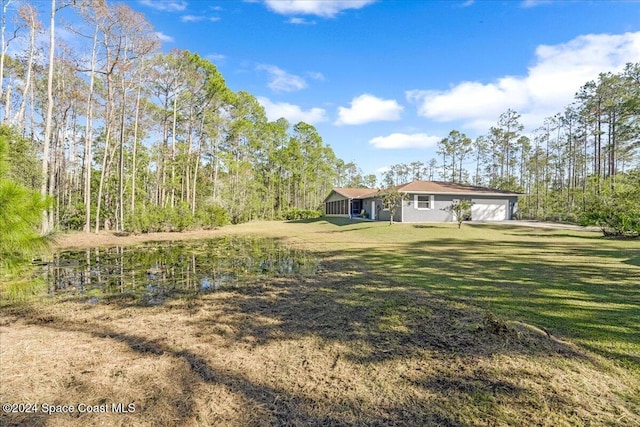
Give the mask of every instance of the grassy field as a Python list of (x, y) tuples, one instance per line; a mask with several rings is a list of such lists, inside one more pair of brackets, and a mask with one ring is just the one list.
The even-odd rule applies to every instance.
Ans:
[[(214, 292), (196, 298), (172, 300), (155, 307), (139, 306), (126, 298), (115, 298), (108, 303), (90, 304), (72, 299), (3, 302), (0, 317), (0, 401), (76, 406), (73, 414), (1, 413), (0, 425), (59, 426), (111, 425), (344, 426), (525, 426), (640, 426), (640, 242), (607, 240), (594, 233), (485, 224), (456, 226), (445, 224), (402, 224), (315, 220), (311, 221), (255, 223), (227, 227), (215, 233), (268, 236), (316, 253), (321, 261), (321, 271), (313, 277), (260, 279), (239, 288)], [(134, 404), (135, 413), (78, 413), (79, 402), (99, 410), (114, 403)]]

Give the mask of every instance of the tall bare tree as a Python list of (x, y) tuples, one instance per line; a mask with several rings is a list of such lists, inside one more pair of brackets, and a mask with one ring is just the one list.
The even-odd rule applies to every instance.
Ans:
[[(55, 18), (57, 10), (56, 7), (56, 0), (51, 0), (49, 39), (49, 58), (47, 88), (47, 105), (45, 117), (45, 129), (43, 139), (43, 146), (41, 195), (44, 197), (48, 196), (53, 183), (53, 174), (50, 173), (49, 162), (51, 140), (53, 105), (53, 83), (54, 69), (55, 47)], [(49, 233), (52, 229), (53, 225), (51, 219), (52, 214), (51, 209), (51, 205), (49, 208), (43, 211), (42, 222), (42, 230), (43, 234)]]
[(21, 20), (23, 20), (26, 26), (29, 30), (29, 49), (27, 61), (27, 67), (25, 75), (21, 101), (17, 114), (13, 121), (18, 127), (24, 127), (24, 117), (27, 103), (32, 85), (32, 74), (34, 58), (36, 53), (36, 37), (41, 28), (41, 24), (38, 19), (36, 9), (32, 6), (25, 3), (18, 10), (18, 14)]

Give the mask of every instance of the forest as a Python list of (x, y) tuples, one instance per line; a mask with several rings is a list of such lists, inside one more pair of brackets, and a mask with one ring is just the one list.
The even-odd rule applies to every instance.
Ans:
[[(265, 219), (293, 219), (320, 215), (321, 203), (332, 187), (389, 187), (414, 179), (436, 179), (522, 192), (520, 217), (601, 225), (607, 233), (623, 235), (640, 235), (640, 64), (629, 64), (619, 73), (602, 73), (597, 80), (584, 83), (573, 103), (526, 134), (517, 111), (507, 110), (486, 134), (473, 139), (454, 129), (438, 145), (439, 158), (392, 166), (380, 178), (362, 173), (357, 164), (339, 159), (312, 124), (267, 120), (265, 112), (252, 93), (230, 90), (215, 64), (193, 52), (178, 50), (163, 52), (152, 27), (143, 16), (124, 4), (113, 4), (99, 0), (32, 4), (3, 0), (0, 40), (0, 136), (8, 142), (4, 180), (40, 194), (45, 213), (38, 220), (42, 233), (61, 230), (140, 232), (173, 231)], [(75, 35), (73, 47), (55, 35), (60, 22)], [(49, 16), (48, 28), (39, 20), (43, 13)], [(63, 12), (75, 18), (62, 20), (58, 15)], [(41, 43), (42, 34), (49, 36), (48, 44)], [(7, 207), (11, 200), (5, 194), (3, 201)]]

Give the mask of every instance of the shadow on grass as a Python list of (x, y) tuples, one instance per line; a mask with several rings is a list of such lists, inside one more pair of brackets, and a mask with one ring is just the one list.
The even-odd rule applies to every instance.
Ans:
[[(188, 365), (190, 373), (197, 376), (201, 382), (223, 385), (229, 390), (240, 395), (253, 406), (267, 411), (271, 418), (251, 425), (334, 426), (394, 426), (439, 425), (457, 427), (464, 427), (470, 425), (460, 421), (455, 414), (449, 414), (436, 408), (429, 408), (426, 401), (417, 406), (406, 404), (388, 405), (381, 409), (384, 414), (367, 412), (358, 407), (357, 398), (350, 402), (336, 402), (342, 407), (324, 413), (311, 409), (319, 406), (320, 401), (301, 394), (293, 394), (284, 388), (262, 384), (250, 380), (240, 373), (214, 366), (205, 358), (193, 351), (185, 349), (178, 349), (162, 340), (155, 340), (130, 333), (126, 333), (95, 321), (91, 322), (82, 322), (46, 315), (37, 310), (31, 310), (27, 304), (12, 307), (11, 312), (29, 323), (59, 331), (81, 333), (101, 339), (113, 340), (127, 345), (132, 352), (147, 357), (171, 357)], [(190, 379), (176, 377), (171, 379), (183, 385), (183, 392), (174, 406), (176, 411), (173, 418), (185, 421), (197, 416), (194, 412), (193, 395), (190, 389)], [(48, 416), (44, 414), (34, 416), (26, 419), (22, 416), (2, 413), (2, 425), (24, 425), (25, 419), (30, 425), (39, 426), (46, 425)], [(346, 410), (348, 415), (357, 415), (356, 420), (348, 420), (340, 415), (340, 410)], [(253, 332), (264, 333), (265, 331), (253, 329)], [(174, 396), (163, 396), (172, 400)]]
[[(459, 240), (453, 238), (397, 244), (391, 249), (373, 247), (318, 251), (324, 258), (322, 274), (311, 277), (273, 278), (226, 291), (222, 299), (214, 300), (205, 294), (196, 302), (204, 307), (216, 306), (205, 316), (187, 322), (201, 332), (198, 344), (218, 345), (221, 339), (229, 348), (240, 345), (255, 347), (307, 337), (318, 338), (322, 343), (337, 344), (345, 351), (337, 356), (357, 365), (370, 366), (432, 354), (441, 359), (461, 359), (460, 366), (472, 366), (477, 359), (503, 355), (537, 356), (541, 358), (580, 359), (598, 366), (580, 347), (565, 343), (560, 338), (569, 338), (597, 353), (638, 370), (638, 361), (640, 297), (630, 273), (638, 271), (633, 263), (626, 270), (618, 267), (631, 258), (628, 250), (614, 250), (577, 242)], [(421, 394), (410, 403), (394, 402), (381, 413), (363, 411), (354, 395), (341, 402), (343, 412), (360, 413), (358, 420), (351, 422), (339, 416), (340, 410), (313, 412), (307, 408), (337, 403), (325, 398), (293, 393), (277, 386), (258, 383), (241, 374), (216, 368), (210, 361), (191, 348), (174, 348), (166, 342), (129, 334), (97, 322), (85, 324), (62, 319), (44, 319), (25, 308), (13, 307), (13, 315), (55, 329), (88, 333), (100, 339), (111, 339), (126, 343), (132, 351), (152, 358), (167, 355), (185, 362), (203, 382), (222, 384), (254, 404), (268, 409), (275, 425), (427, 425), (465, 426), (478, 423), (461, 421), (465, 408), (457, 408), (448, 413)], [(445, 401), (453, 397), (465, 403), (484, 396), (493, 399), (489, 409), (498, 407), (496, 401), (512, 398), (522, 411), (531, 410), (530, 391), (487, 371), (416, 373), (406, 381), (427, 390), (426, 395)], [(525, 328), (504, 319), (518, 320), (538, 328)], [(112, 300), (115, 306), (129, 307), (125, 301)], [(569, 403), (557, 411), (573, 412)]]
[[(458, 299), (475, 306), (484, 307), (509, 318), (528, 322), (562, 336), (586, 342), (593, 340), (599, 343), (593, 350), (608, 358), (640, 367), (638, 361), (640, 338), (637, 332), (640, 327), (640, 298), (634, 278), (640, 273), (635, 269), (619, 268), (612, 260), (632, 265), (637, 258), (628, 254), (633, 250), (619, 250), (572, 242), (548, 243), (537, 241), (463, 241), (452, 239), (443, 239), (436, 241), (410, 243), (404, 254), (368, 254), (368, 262), (381, 271), (397, 262), (403, 262), (403, 269), (396, 269), (393, 275), (401, 281), (418, 284), (432, 291)], [(620, 347), (628, 349), (627, 353), (619, 351)]]
[[(617, 268), (611, 263), (600, 264), (597, 260), (618, 259), (623, 263), (628, 257), (628, 252), (575, 244), (574, 242), (548, 243), (537, 241), (463, 241), (452, 239), (442, 239), (435, 241), (418, 241), (388, 249), (364, 248), (322, 253), (329, 261), (322, 263), (328, 272), (320, 277), (275, 281), (266, 288), (238, 289), (239, 297), (224, 305), (225, 318), (244, 319), (242, 323), (228, 325), (237, 333), (229, 340), (262, 343), (283, 337), (314, 335), (327, 340), (366, 343), (347, 357), (363, 363), (401, 357), (425, 350), (431, 350), (474, 355), (501, 353), (532, 353), (531, 342), (535, 340), (540, 351), (582, 358), (580, 351), (537, 336), (529, 336), (521, 343), (515, 330), (505, 335), (487, 334), (482, 322), (487, 311), (543, 329), (553, 337), (569, 338), (581, 343), (597, 342), (591, 349), (605, 357), (639, 369), (637, 356), (640, 340), (637, 331), (640, 327), (640, 299), (631, 271)], [(252, 322), (252, 313), (273, 319), (276, 323)], [(209, 326), (218, 325), (221, 319), (212, 317)], [(569, 256), (581, 262), (566, 261)], [(275, 291), (277, 298), (266, 298)]]
[(341, 229), (323, 232), (324, 233), (345, 233), (370, 229), (376, 228), (376, 226), (360, 226), (360, 227), (345, 229)]
[(290, 220), (286, 221), (287, 223), (298, 224), (328, 223), (338, 226), (342, 226), (349, 225), (362, 222), (362, 221), (355, 220), (345, 217), (324, 216), (317, 218), (302, 219), (296, 220)]
[(578, 232), (574, 234), (563, 233), (559, 233), (558, 230), (546, 229), (547, 233), (541, 232), (535, 232), (537, 233), (529, 232), (532, 229), (526, 228), (520, 232), (514, 233), (504, 233), (508, 235), (525, 237), (540, 238), (573, 238), (577, 239), (598, 240), (602, 241), (604, 237), (596, 235), (588, 235), (583, 232)]
[(623, 262), (625, 263), (634, 266), (640, 267), (640, 253), (639, 255), (633, 256), (628, 259)]
[[(508, 221), (490, 222), (464, 222), (464, 224), (474, 228), (484, 228), (498, 231), (513, 230), (524, 233), (531, 232), (536, 232), (532, 235), (540, 234), (542, 236), (550, 235), (563, 236), (558, 232), (564, 232), (564, 235), (570, 237), (582, 237), (596, 239), (603, 239), (602, 235), (599, 231), (595, 231), (587, 228), (579, 228), (579, 225), (574, 228), (569, 227), (562, 228), (562, 224), (558, 224), (556, 227), (552, 226), (542, 226), (521, 224), (519, 223), (514, 224)], [(572, 231), (576, 234), (570, 234), (566, 231)]]

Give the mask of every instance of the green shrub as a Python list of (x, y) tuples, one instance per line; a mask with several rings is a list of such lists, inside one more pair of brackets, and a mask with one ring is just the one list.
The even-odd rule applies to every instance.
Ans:
[(139, 233), (165, 232), (172, 231), (183, 231), (194, 224), (193, 217), (189, 211), (185, 212), (184, 208), (180, 206), (173, 208), (168, 208), (153, 206), (146, 206), (137, 212), (134, 216), (130, 217), (126, 222), (127, 231)]
[(633, 171), (627, 174), (620, 174), (616, 176), (616, 180), (613, 184), (608, 180), (602, 181), (600, 194), (592, 194), (579, 220), (582, 225), (594, 225), (601, 228), (605, 236), (635, 237), (640, 236), (640, 171)]
[(220, 227), (226, 225), (230, 223), (230, 218), (228, 212), (223, 208), (217, 205), (207, 205), (200, 208), (196, 211), (196, 218), (199, 224), (204, 228), (209, 228)]
[(84, 226), (85, 222), (85, 212), (86, 212), (84, 203), (80, 202), (72, 205), (67, 205), (61, 206), (60, 211), (59, 225), (62, 230), (82, 230)]
[(320, 218), (323, 214), (321, 211), (317, 210), (292, 208), (287, 211), (283, 212), (282, 215), (283, 219), (288, 220), (295, 220), (307, 219)]
[(168, 215), (169, 223), (168, 224), (170, 231), (183, 231), (194, 227), (196, 223), (195, 217), (192, 213), (189, 205), (185, 202), (179, 202), (177, 206), (173, 208), (169, 208), (167, 213)]

